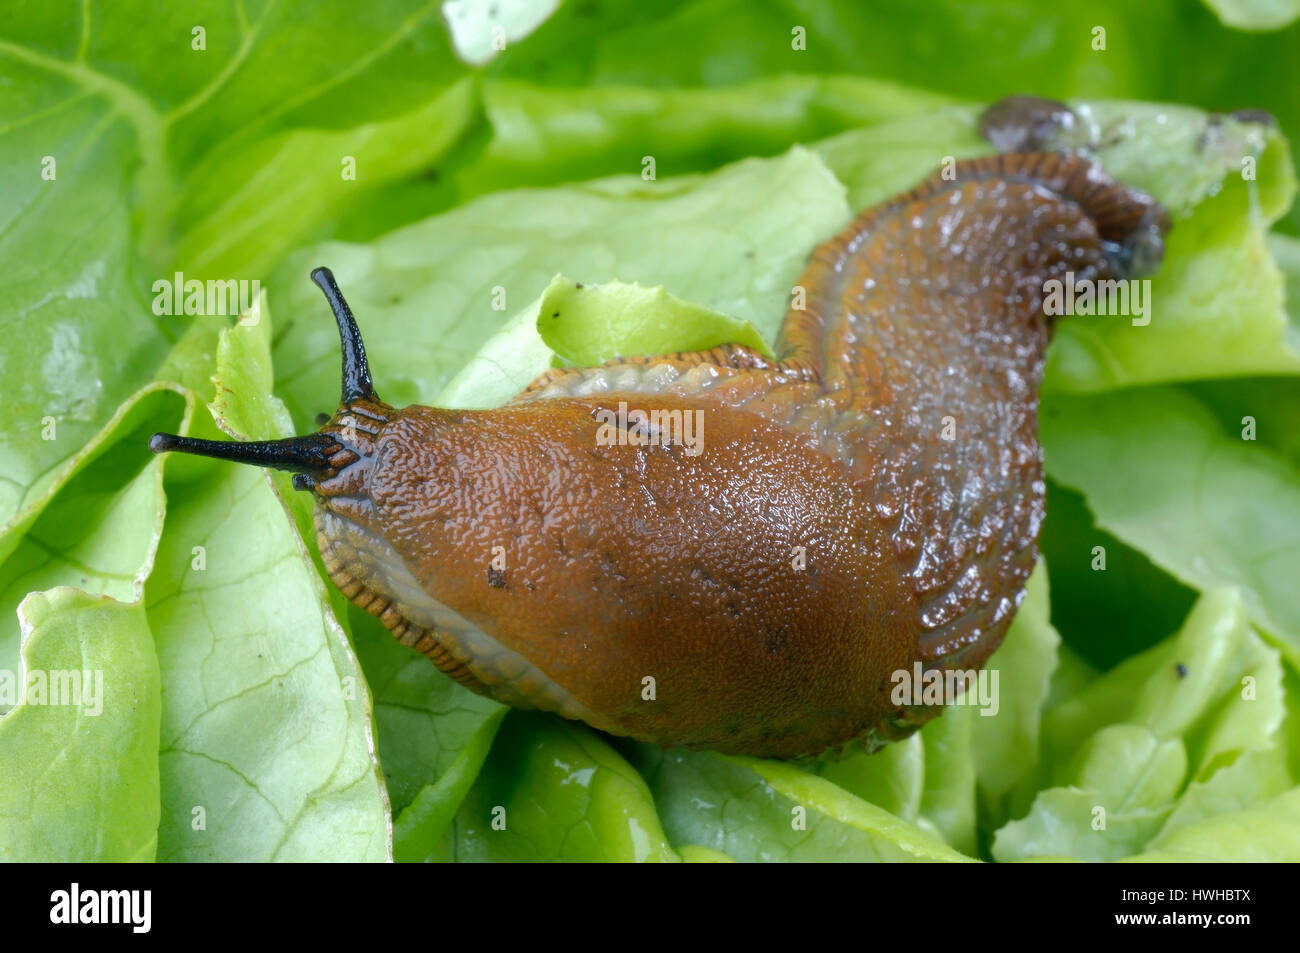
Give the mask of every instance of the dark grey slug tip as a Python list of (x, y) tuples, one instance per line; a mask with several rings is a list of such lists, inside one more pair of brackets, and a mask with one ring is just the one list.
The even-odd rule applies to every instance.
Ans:
[(1165, 248), (1165, 234), (1169, 228), (1169, 221), (1166, 213), (1158, 206), (1153, 206), (1141, 219), (1138, 224), (1122, 243), (1102, 242), (1119, 276), (1123, 278), (1133, 278), (1151, 274), (1157, 270), (1164, 256)]
[(980, 116), (979, 131), (986, 140), (1001, 152), (1014, 153), (1050, 150), (1051, 144), (1059, 134), (1073, 128), (1077, 117), (1065, 103), (1036, 96), (1017, 95), (1007, 97), (990, 105)]
[(1274, 116), (1266, 110), (1257, 108), (1237, 109), (1229, 113), (1230, 117), (1240, 122), (1257, 124), (1276, 128), (1277, 122)]

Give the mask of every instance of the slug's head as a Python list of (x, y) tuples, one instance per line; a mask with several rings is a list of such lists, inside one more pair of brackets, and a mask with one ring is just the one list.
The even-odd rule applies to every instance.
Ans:
[(352, 312), (341, 293), (330, 270), (321, 266), (310, 273), (313, 281), (322, 289), (338, 323), (342, 346), (342, 393), (340, 406), (334, 415), (321, 421), (321, 429), (315, 433), (278, 440), (242, 442), (213, 441), (162, 433), (153, 434), (149, 448), (156, 453), (176, 451), (293, 472), (293, 487), (302, 490), (344, 492), (359, 482), (374, 455), (374, 441), (379, 431), (394, 415), (394, 410), (380, 400), (373, 387), (362, 338)]

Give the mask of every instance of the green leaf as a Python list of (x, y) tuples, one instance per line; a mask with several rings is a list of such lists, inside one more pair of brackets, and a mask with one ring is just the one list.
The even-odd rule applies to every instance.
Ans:
[(849, 794), (825, 779), (807, 773), (787, 763), (735, 756), (736, 763), (745, 764), (758, 774), (777, 792), (845, 826), (872, 836), (874, 840), (886, 842), (893, 848), (912, 859), (923, 860), (962, 861), (970, 859), (949, 847), (933, 834), (905, 822), (876, 806)]
[(484, 107), (493, 132), (482, 156), (454, 172), (456, 185), (462, 199), (490, 191), (527, 185), (549, 185), (622, 173), (641, 173), (646, 155), (654, 157), (658, 177), (704, 171), (750, 156), (776, 155), (796, 142), (809, 142), (848, 129), (936, 108), (948, 102), (948, 97), (865, 77), (778, 75), (722, 88), (652, 88), (628, 85), (545, 88), (499, 76), (483, 84)]
[(121, 115), (65, 77), (53, 80), (0, 40), (0, 158), (6, 201), (0, 219), (0, 253), (8, 264), (0, 281), (0, 295), (6, 303), (5, 347), (0, 353), (0, 401), (6, 408), (6, 425), (0, 433), (0, 545), (7, 554), (14, 540), (78, 467), (78, 456), (100, 440), (165, 353), (165, 343), (146, 302), (129, 281), (129, 171), (135, 161), (132, 138)]
[(1147, 850), (1158, 850), (1162, 844), (1169, 842), (1177, 831), (1216, 816), (1247, 809), (1264, 799), (1283, 791), (1292, 785), (1293, 779), (1285, 764), (1285, 751), (1280, 744), (1267, 749), (1232, 753), (1238, 759), (1227, 768), (1212, 775), (1205, 781), (1193, 781), (1178, 799), (1167, 820), (1147, 846)]
[(557, 276), (542, 294), (538, 315), (539, 334), (563, 362), (588, 367), (614, 356), (704, 350), (725, 343), (743, 344), (770, 356), (771, 351), (752, 325), (668, 295), (662, 286), (647, 288), (617, 281), (586, 286)]
[[(179, 268), (222, 279), (255, 280), (287, 246), (314, 232), (350, 198), (417, 171), (447, 150), (477, 118), (477, 96), (454, 57), (436, 2), (413, 12), (399, 0), (381, 0), (360, 17), (342, 0), (317, 3), (312, 16), (321, 25), (348, 23), (348, 29), (305, 29), (298, 13), (284, 4), (211, 6), (203, 14), (127, 1), (102, 10), (90, 4), (23, 5), (6, 16), (0, 51), (0, 175), (7, 199), (0, 248), (8, 265), (0, 289), (10, 311), (5, 351), (0, 357), (0, 398), (11, 416), (0, 442), (0, 533), (27, 525), (74, 464), (72, 459), (166, 358), (169, 342), (188, 329), (184, 319), (162, 317), (150, 307), (149, 288)], [(358, 161), (356, 180), (343, 180), (341, 159), (350, 155)]]
[(666, 831), (674, 845), (689, 845), (722, 853), (739, 861), (791, 861), (954, 860), (967, 859), (946, 845), (937, 836), (864, 801), (830, 781), (781, 763), (672, 749), (665, 752), (648, 745), (637, 745), (630, 755), (650, 785)]
[(923, 743), (926, 768), (919, 815), (938, 832), (948, 844), (963, 854), (975, 857), (978, 852), (977, 766), (972, 755), (972, 729), (980, 720), (979, 710), (964, 706), (954, 706), (940, 717), (927, 724), (920, 734)]
[[(505, 708), (498, 703), (466, 689), (442, 673), (427, 658), (402, 645), (373, 617), (350, 605), (349, 614), (355, 648), (373, 697), (379, 753), (395, 818), (432, 786), (441, 785), (437, 790), (462, 797), (466, 791), (443, 779), (453, 770), (464, 774), (477, 758), (485, 756)], [(475, 773), (468, 773), (468, 781), (472, 782)], [(475, 756), (477, 746), (484, 750)]]
[(181, 404), (174, 385), (151, 385), (132, 397), (104, 429), (74, 459), (33, 516), (24, 534), (12, 534), (0, 547), (0, 671), (17, 668), (20, 639), (15, 611), (27, 593), (65, 585), (126, 601), (138, 601), (152, 566), (163, 522), (162, 462), (140, 452), (152, 431), (171, 428), (188, 418), (192, 403)]
[[(1049, 711), (1044, 718), (1045, 749), (1059, 766), (1089, 735), (1107, 725), (1123, 721), (1144, 725), (1161, 738), (1184, 736), (1209, 714), (1225, 715), (1217, 708), (1237, 696), (1244, 676), (1253, 678), (1257, 701), (1251, 701), (1248, 708), (1254, 721), (1244, 735), (1263, 745), (1280, 723), (1280, 675), (1276, 651), (1264, 645), (1251, 628), (1239, 591), (1221, 588), (1202, 595), (1180, 631), (1155, 647), (1132, 658)], [(1196, 747), (1204, 747), (1206, 756), (1192, 758), (1194, 772), (1210, 766), (1220, 749), (1203, 739)]]
[(154, 859), (159, 821), (159, 670), (143, 608), (63, 587), (28, 596), (19, 609), (22, 631), (22, 672), (16, 673), (28, 690), (25, 701), (0, 719), (0, 762), (6, 767), (0, 778), (0, 858), (9, 861), (148, 861)]
[(850, 208), (856, 210), (865, 209), (906, 191), (936, 169), (936, 156), (963, 159), (991, 153), (994, 148), (977, 133), (978, 108), (961, 105), (940, 107), (929, 113), (912, 114), (864, 128), (853, 129), (815, 144), (813, 148), (848, 190)]
[(1162, 266), (1151, 276), (1145, 327), (1124, 315), (1077, 318), (1063, 322), (1048, 361), (1049, 385), (1076, 391), (1152, 382), (1245, 374), (1298, 373), (1300, 362), (1283, 304), (1283, 279), (1270, 253), (1267, 228), (1290, 207), (1297, 187), (1287, 141), (1270, 128), (1172, 107), (1122, 103), (1081, 105), (1080, 112), (1113, 142), (1099, 151), (1105, 169), (1121, 181), (1146, 190), (1164, 204), (1174, 218)]
[(560, 361), (587, 367), (620, 356), (706, 349), (725, 343), (742, 343), (768, 355), (771, 349), (751, 324), (673, 297), (661, 287), (651, 288), (615, 281), (602, 284), (582, 284), (558, 274), (535, 301), (524, 308), (493, 335), (446, 385), (433, 403), (446, 407), (495, 407), (506, 402), (541, 374)]
[(1039, 541), (1040, 549), (1052, 570), (1052, 618), (1066, 646), (1092, 665), (1105, 671), (1135, 653), (1151, 647), (1181, 626), (1198, 593), (1155, 565), (1145, 555), (1099, 527), (1081, 495), (1049, 479), (1047, 483), (1046, 515)]
[[(345, 217), (354, 206), (366, 204), (376, 187), (411, 176), (443, 158), (479, 120), (479, 101), (475, 82), (467, 76), (407, 114), (337, 130), (291, 129), (257, 141), (242, 150), (218, 150), (207, 160), (175, 212), (176, 219), (187, 223), (183, 238), (173, 253), (173, 261), (190, 276), (262, 276), (282, 255), (321, 233), (322, 223)], [(259, 171), (250, 178), (250, 167)]]
[(1050, 622), (1048, 568), (1041, 559), (1026, 584), (1026, 595), (1003, 642), (985, 666), (999, 674), (997, 714), (985, 716), (982, 710), (959, 710), (972, 722), (970, 748), (979, 789), (983, 816), (986, 824), (994, 829), (1016, 809), (1028, 802), (1028, 787), (1040, 769), (1040, 723), (1053, 672), (1056, 668), (1060, 638)]
[(1300, 671), (1294, 665), (1286, 664), (1283, 672), (1284, 684), (1283, 699), (1285, 710), (1281, 743), (1289, 774), (1293, 779), (1300, 780)]
[[(703, 2), (646, 2), (632, 11), (566, 5), (527, 44), (502, 56), (501, 63), (514, 75), (554, 84), (723, 87), (760, 77), (786, 74), (865, 73), (921, 88), (942, 88), (966, 98), (992, 99), (1009, 91), (1051, 84), (1050, 94), (1116, 95), (1142, 79), (1150, 67), (1141, 29), (1147, 19), (1120, 2), (1105, 5), (1108, 16), (1099, 21), (1093, 5), (1044, 5), (1036, 0), (1018, 0), (974, 7), (957, 0), (938, 0), (919, 6), (906, 0), (878, 0), (867, 6), (850, 0), (798, 0), (768, 7), (737, 0), (707, 0)], [(1100, 21), (1111, 31), (1109, 48), (1100, 58), (1090, 45), (1090, 30)], [(796, 44), (795, 26), (804, 30), (803, 44)], [(991, 47), (1006, 55), (990, 56)]]
[(1217, 815), (1181, 829), (1167, 838), (1156, 848), (1130, 859), (1145, 862), (1168, 862), (1172, 861), (1293, 862), (1300, 853), (1300, 787), (1260, 802), (1245, 810)]
[(1300, 429), (1294, 422), (1300, 419), (1300, 386), (1290, 377), (1260, 377), (1191, 382), (1183, 388), (1213, 413), (1225, 431), (1252, 437), (1260, 445), (1271, 449), (1295, 465), (1300, 466)]
[(930, 776), (927, 772), (927, 749), (919, 734), (888, 746), (874, 755), (858, 749), (845, 754), (837, 760), (823, 759), (809, 770), (860, 799), (871, 803), (907, 822), (915, 823), (919, 815), (926, 781)]
[[(335, 272), (363, 328), (377, 389), (394, 405), (431, 400), (514, 313), (508, 345), (532, 341), (521, 304), (535, 301), (559, 271), (584, 284), (614, 280), (661, 285), (673, 296), (751, 324), (768, 340), (773, 336), (809, 250), (849, 218), (841, 186), (814, 155), (797, 148), (776, 159), (744, 161), (707, 176), (653, 182), (621, 178), (556, 189), (492, 194), (361, 247), (330, 242), (291, 257), (277, 275), (277, 311), (290, 314), (288, 330), (276, 340), (276, 383), (297, 420), (306, 423), (337, 390), (337, 335), (306, 275), (313, 265), (328, 264)], [(514, 392), (526, 385), (535, 367), (524, 361)], [(458, 401), (473, 402), (473, 391), (460, 386)]]
[(1268, 237), (1268, 246), (1283, 274), (1285, 286), (1285, 299), (1289, 322), (1287, 334), (1289, 344), (1293, 350), (1300, 350), (1300, 239), (1272, 232)]
[(667, 842), (645, 781), (623, 758), (588, 728), (551, 717), (514, 713), (505, 720), (488, 761), (456, 818), (451, 857), (461, 861), (676, 861), (680, 859)]
[[(526, 306), (489, 337), (442, 388), (433, 402), (436, 406), (454, 408), (488, 408), (500, 406), (512, 399), (533, 380), (553, 366), (557, 355), (538, 333), (542, 302), (540, 296)], [(556, 281), (567, 280), (557, 276)]]
[(1068, 857), (1087, 860), (1115, 860), (1139, 850), (1160, 828), (1172, 807), (1172, 802), (1186, 770), (1186, 754), (1179, 738), (1159, 740), (1153, 732), (1138, 725), (1108, 725), (1090, 738), (1079, 756), (1080, 765), (1070, 786), (1053, 787), (1039, 792), (1027, 817), (1005, 824), (995, 835), (992, 854), (999, 862), (1039, 857)]
[(1159, 844), (1221, 810), (1236, 810), (1289, 784), (1279, 735), (1284, 712), (1281, 660), (1251, 629), (1241, 597), (1235, 590), (1223, 589), (1203, 595), (1177, 635), (1129, 660), (1051, 709), (1044, 719), (1044, 747), (1055, 786), (1039, 792), (1027, 816), (1003, 826), (996, 835), (992, 852), (999, 861), (1051, 855), (1111, 861)]
[(446, 770), (437, 775), (437, 781), (424, 786), (412, 802), (402, 810), (394, 826), (394, 854), (397, 861), (414, 862), (435, 858), (442, 850), (441, 841), (479, 773), (488, 754), (497, 731), (508, 710), (499, 706), (486, 717), (466, 743), (455, 751), (455, 758)]
[(1083, 494), (1099, 525), (1134, 547), (1177, 578), (1202, 591), (1225, 585), (1240, 586), (1253, 620), (1283, 645), (1291, 659), (1300, 658), (1300, 592), (1294, 584), (1296, 566), (1300, 560), (1300, 471), (1266, 449), (1224, 433), (1209, 412), (1186, 394), (1168, 387), (1083, 398), (1050, 397), (1043, 400), (1040, 428), (1049, 476)]
[[(702, 88), (722, 96), (737, 85), (795, 73), (802, 80), (828, 74), (857, 74), (975, 102), (990, 102), (1017, 90), (1060, 99), (1101, 98), (1189, 103), (1206, 108), (1249, 106), (1271, 111), (1293, 139), (1300, 133), (1300, 106), (1290, 71), (1300, 36), (1294, 29), (1268, 34), (1246, 34), (1223, 28), (1210, 12), (1182, 0), (1092, 0), (1088, 3), (1046, 4), (1039, 0), (1006, 0), (974, 7), (964, 0), (933, 0), (920, 7), (912, 0), (876, 0), (868, 6), (851, 0), (799, 0), (764, 9), (742, 0), (670, 1), (639, 3), (635, 10), (568, 3), (527, 43), (507, 51), (499, 62), (510, 76), (546, 87)], [(655, 148), (647, 149), (632, 130), (626, 137), (639, 147), (638, 155), (671, 147), (674, 136), (649, 137)], [(931, 154), (924, 171), (931, 171), (951, 149)], [(795, 48), (794, 26), (804, 29), (804, 50)], [(1289, 216), (1289, 231), (1300, 227), (1299, 206)], [(1215, 69), (1186, 69), (1186, 63), (1215, 63)], [(1294, 0), (1271, 0), (1283, 11)], [(814, 134), (790, 137), (807, 143)], [(736, 138), (754, 137), (742, 127)]]
[(697, 845), (686, 845), (678, 848), (678, 852), (682, 858), (683, 862), (692, 863), (735, 863), (733, 859), (719, 851)]

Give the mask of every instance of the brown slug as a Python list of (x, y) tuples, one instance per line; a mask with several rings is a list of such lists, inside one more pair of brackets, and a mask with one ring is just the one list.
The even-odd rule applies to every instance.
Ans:
[[(618, 359), (596, 368), (550, 370), (506, 406), (490, 410), (394, 409), (376, 395), (354, 317), (326, 268), (312, 272), (337, 318), (344, 348), (341, 407), (316, 434), (239, 444), (155, 434), (149, 446), (294, 471), (294, 486), (314, 493), (317, 540), (329, 575), (347, 596), (463, 685), (513, 706), (554, 711), (604, 731), (650, 742), (782, 758), (814, 754), (857, 739), (872, 747), (908, 734), (940, 709), (891, 701), (895, 671), (979, 668), (1001, 642), (1036, 559), (1045, 490), (1035, 413), (1050, 327), (1043, 313), (1043, 283), (1073, 270), (1077, 281), (1126, 275), (1133, 264), (1158, 262), (1168, 218), (1149, 197), (1114, 181), (1079, 154), (1020, 152), (964, 161), (857, 217), (842, 233), (817, 247), (801, 280), (807, 307), (787, 312), (774, 360), (735, 344), (702, 352)], [(661, 412), (661, 422), (699, 411), (701, 448), (656, 444), (643, 426), (629, 439), (598, 439), (620, 404)], [(1065, 106), (1020, 98), (993, 106), (982, 128), (1022, 147), (1043, 148), (1047, 113), (1069, 114)]]

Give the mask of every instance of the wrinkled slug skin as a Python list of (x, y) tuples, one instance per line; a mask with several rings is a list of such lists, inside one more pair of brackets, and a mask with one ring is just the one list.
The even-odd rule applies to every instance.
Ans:
[[(700, 353), (614, 361), (599, 368), (551, 371), (505, 408), (487, 411), (372, 408), (376, 429), (351, 466), (317, 486), (319, 538), (327, 566), (346, 592), (465, 685), (514, 705), (558, 711), (609, 732), (657, 743), (784, 758), (813, 754), (858, 738), (871, 746), (905, 735), (941, 709), (892, 704), (893, 673), (920, 660), (926, 668), (979, 668), (1001, 642), (1035, 563), (1045, 497), (1035, 409), (1049, 330), (1043, 311), (1043, 283), (1072, 269), (1077, 279), (1114, 276), (1117, 262), (1157, 248), (1168, 222), (1150, 198), (1113, 182), (1085, 158), (1061, 154), (999, 155), (958, 164), (951, 180), (936, 175), (905, 195), (863, 213), (815, 252), (801, 281), (808, 302), (786, 316), (776, 362), (734, 345)], [(631, 408), (703, 413), (703, 451), (691, 456), (683, 446), (598, 445), (599, 409), (616, 410), (621, 400)], [(806, 568), (794, 568), (798, 546), (806, 553)], [(391, 549), (366, 556), (380, 539)]]
[[(809, 720), (831, 741), (849, 740), (882, 715), (882, 675), (910, 663), (915, 639), (897, 626), (897, 616), (916, 617), (913, 595), (865, 490), (846, 490), (841, 465), (752, 413), (706, 408), (704, 453), (690, 458), (678, 447), (597, 446), (592, 410), (606, 402), (567, 398), (472, 415), (424, 409), (399, 417), (381, 437), (369, 488), (378, 530), (391, 542), (427, 592), (497, 640), (521, 654), (574, 696), (592, 724), (609, 731), (669, 743), (795, 755), (809, 749)], [(492, 545), (504, 545), (507, 570), (494, 587), (488, 564)], [(696, 408), (700, 403), (656, 398), (656, 408)], [(796, 545), (810, 553), (806, 570), (791, 568)], [(654, 702), (641, 698), (646, 675), (657, 682)], [(496, 678), (464, 659), (481, 683)]]
[[(599, 367), (552, 369), (503, 408), (470, 411), (388, 406), (376, 395), (356, 320), (327, 268), (312, 271), (338, 322), (343, 352), (342, 405), (318, 432), (278, 441), (226, 442), (155, 433), (149, 446), (293, 471), (295, 488), (314, 492), (316, 533), (325, 567), (342, 592), (461, 684), (516, 707), (541, 709), (643, 741), (779, 758), (814, 756), (853, 743), (872, 749), (913, 732), (942, 707), (894, 703), (896, 674), (983, 667), (1010, 626), (1035, 561), (1045, 496), (1036, 409), (1050, 327), (1044, 312), (1044, 283), (1072, 272), (1076, 283), (1149, 271), (1161, 258), (1168, 217), (1148, 196), (1113, 181), (1085, 156), (1042, 151), (1074, 118), (1066, 105), (1016, 96), (986, 110), (980, 128), (990, 141), (1027, 150), (956, 163), (909, 192), (864, 212), (813, 252), (782, 326), (774, 360), (734, 344), (694, 353), (619, 358)], [(610, 425), (620, 410), (668, 414), (673, 440), (642, 443)]]

